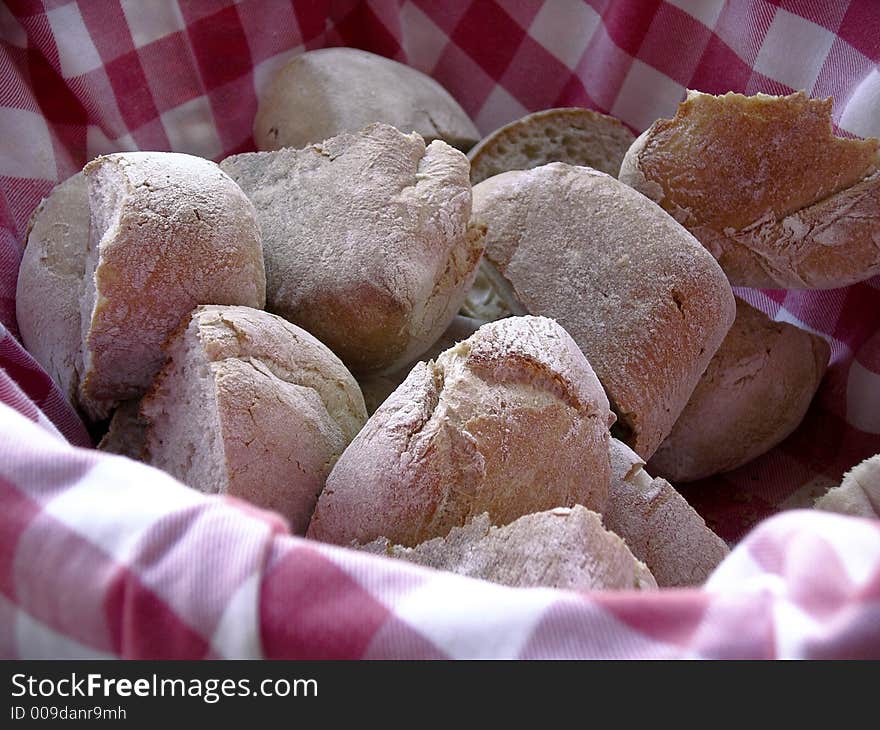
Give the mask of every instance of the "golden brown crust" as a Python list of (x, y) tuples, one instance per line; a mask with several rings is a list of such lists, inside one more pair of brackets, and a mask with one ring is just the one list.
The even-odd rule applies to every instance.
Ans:
[(846, 285), (880, 272), (880, 219), (876, 208), (880, 192), (880, 140), (860, 140), (835, 137), (831, 125), (831, 99), (813, 100), (801, 92), (782, 97), (728, 93), (720, 97), (691, 91), (672, 120), (659, 120), (633, 144), (622, 165), (620, 179), (652, 198), (684, 225), (716, 256), (733, 284), (756, 287), (827, 288)]

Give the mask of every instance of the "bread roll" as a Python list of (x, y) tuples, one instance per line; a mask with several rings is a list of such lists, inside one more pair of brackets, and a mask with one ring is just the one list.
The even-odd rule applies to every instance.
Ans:
[(880, 518), (880, 453), (858, 464), (845, 474), (840, 486), (833, 488), (817, 500), (815, 504), (816, 509), (860, 517), (873, 518)]
[(398, 389), (379, 408), (336, 464), (320, 497), (308, 531), (309, 537), (338, 544), (365, 543), (384, 536), (393, 543), (411, 547), (432, 538), (446, 536), (450, 530), (487, 511), (493, 524), (504, 525), (525, 514), (578, 503), (599, 512), (604, 508), (608, 490), (608, 427), (613, 420), (606, 398), (589, 364), (568, 334), (551, 319), (522, 316), (484, 325), (473, 336), (440, 355), (435, 362), (418, 363)]
[(480, 141), (468, 154), (471, 164), (471, 182), (476, 184), (492, 176), (506, 171), (531, 169), (555, 161), (593, 168), (617, 177), (624, 155), (634, 141), (634, 136), (620, 121), (612, 117), (585, 108), (555, 108), (529, 114), (498, 129)]
[(554, 163), (531, 170), (507, 172), (474, 186), (474, 215), (488, 224), (486, 267), (499, 284), (497, 301), (507, 302), (513, 312), (524, 311), (554, 318), (571, 334), (595, 370), (619, 419), (614, 431), (644, 458), (650, 457), (672, 427), (734, 319), (735, 307), (731, 289), (717, 263), (678, 223), (644, 197), (609, 176), (587, 168)]
[(679, 482), (692, 481), (737, 468), (766, 452), (790, 435), (801, 422), (820, 384), (830, 357), (830, 347), (824, 339), (786, 323), (772, 321), (763, 313), (737, 298), (736, 302), (737, 314), (734, 324), (700, 380), (689, 401), (670, 433), (650, 460), (648, 467), (651, 473)]
[(880, 141), (835, 138), (831, 124), (832, 100), (809, 100), (802, 91), (782, 98), (760, 94), (748, 97), (732, 93), (716, 96), (691, 91), (672, 120), (659, 120), (634, 142), (622, 165), (620, 179), (657, 202), (695, 235), (720, 262), (732, 284), (760, 288), (821, 289), (845, 286), (880, 273), (880, 172)]
[(108, 429), (98, 444), (97, 449), (106, 452), (124, 456), (141, 462), (145, 457), (144, 453), (148, 423), (140, 411), (141, 401), (136, 399), (122, 402), (114, 412), (110, 421)]
[(254, 137), (258, 150), (274, 150), (286, 147), (299, 148), (345, 132), (355, 132), (372, 123), (385, 122), (405, 133), (416, 132), (429, 141), (438, 139), (465, 151), (481, 137), (465, 112), (446, 90), (430, 77), (408, 66), (368, 52), (351, 48), (326, 48), (297, 55), (277, 73), (261, 97), (254, 125)]
[(400, 385), (418, 361), (425, 361), (433, 359), (459, 342), (468, 338), (475, 332), (483, 322), (464, 316), (456, 316), (438, 340), (415, 361), (408, 363), (395, 372), (384, 375), (364, 376), (358, 380), (365, 401), (367, 412), (371, 415)]
[(326, 347), (306, 332), (279, 317), (249, 307), (200, 306), (168, 343), (169, 360), (141, 405), (141, 412), (147, 423), (146, 460), (201, 492), (233, 495), (284, 515), (297, 535), (305, 531), (315, 503), (333, 464), (367, 419), (362, 397), (353, 377)]
[(635, 558), (620, 537), (603, 528), (599, 515), (577, 504), (574, 508), (560, 508), (523, 516), (504, 527), (492, 527), (488, 513), (475, 516), (466, 526), (453, 528), (447, 537), (433, 539), (411, 548), (394, 545), (382, 538), (362, 547), (364, 551), (405, 560), (424, 566), (514, 587), (546, 587), (577, 590), (647, 590), (656, 588), (657, 584), (647, 567)]
[(268, 281), (268, 309), (305, 328), (329, 346), (354, 373), (393, 372), (425, 351), (445, 330), (464, 300), (483, 249), (483, 229), (467, 225), (472, 207), (467, 158), (441, 141), (426, 146), (417, 134), (406, 135), (387, 125), (377, 123), (355, 134), (342, 135), (304, 149), (242, 154), (226, 159), (221, 166), (237, 181), (256, 205), (262, 231)]
[(77, 173), (54, 188), (35, 210), (28, 225), (26, 245), (19, 268), (16, 295), (16, 311), (19, 330), (24, 346), (58, 386), (69, 402), (75, 405), (79, 379), (76, 366), (81, 346), (80, 299), (89, 239), (89, 210), (87, 185), (83, 173)]
[(119, 401), (141, 397), (164, 362), (162, 344), (196, 305), (207, 303), (244, 305), (261, 308), (265, 305), (265, 275), (259, 230), (253, 207), (237, 185), (211, 161), (187, 155), (161, 152), (131, 152), (99, 157), (85, 167), (91, 214), (91, 240), (87, 256), (81, 314), (83, 350), (79, 399), (90, 418), (105, 418)]
[(608, 503), (603, 519), (605, 526), (624, 539), (634, 555), (648, 566), (660, 587), (700, 586), (730, 551), (726, 543), (707, 527), (704, 520), (671, 485), (663, 479), (654, 479), (644, 469), (644, 462), (628, 447), (616, 439), (611, 439), (610, 447), (612, 476)]

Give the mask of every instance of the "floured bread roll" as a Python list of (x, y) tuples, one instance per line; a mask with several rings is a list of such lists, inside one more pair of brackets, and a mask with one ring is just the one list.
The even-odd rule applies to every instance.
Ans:
[(670, 433), (650, 460), (648, 467), (651, 473), (676, 481), (692, 481), (737, 468), (766, 452), (789, 436), (801, 422), (820, 384), (830, 358), (830, 347), (824, 339), (786, 323), (773, 321), (763, 313), (737, 298), (737, 317)]
[(593, 168), (616, 177), (625, 154), (635, 139), (633, 134), (616, 118), (583, 108), (555, 108), (540, 111), (527, 115), (496, 130), (479, 142), (468, 154), (471, 164), (471, 182), (476, 184), (492, 176), (506, 171), (531, 169), (555, 161)]
[(147, 421), (146, 460), (200, 491), (236, 496), (284, 515), (297, 535), (305, 531), (315, 503), (333, 464), (367, 419), (362, 397), (352, 376), (330, 350), (306, 332), (275, 315), (245, 307), (200, 306), (167, 345), (169, 360), (141, 405), (141, 414)]
[(610, 452), (612, 475), (609, 500), (603, 519), (605, 526), (624, 539), (635, 556), (646, 564), (661, 587), (694, 586), (701, 585), (729, 552), (726, 543), (707, 527), (704, 520), (671, 485), (663, 479), (654, 479), (644, 469), (644, 462), (628, 447), (616, 439), (611, 439)]
[(387, 58), (361, 50), (350, 48), (325, 48), (297, 55), (278, 71), (261, 98), (254, 125), (254, 139), (259, 150), (272, 150), (288, 147), (299, 148), (345, 132), (354, 132), (372, 123), (383, 122), (393, 126), (405, 133), (416, 132), (429, 141), (439, 139), (466, 152), (479, 138), (479, 133), (463, 109), (438, 82), (415, 69)]
[(417, 362), (433, 359), (459, 342), (468, 338), (475, 332), (483, 322), (464, 316), (456, 316), (438, 340), (415, 361), (408, 363), (399, 370), (385, 375), (368, 375), (357, 380), (363, 394), (368, 413), (372, 415), (377, 409), (405, 379)]
[(834, 137), (831, 123), (832, 99), (810, 100), (802, 91), (785, 97), (733, 94), (716, 96), (690, 91), (672, 120), (659, 120), (638, 138), (625, 157), (619, 179), (653, 199), (691, 231), (718, 260), (733, 285), (763, 288), (825, 289), (845, 286), (880, 273), (880, 140), (859, 140)]
[(202, 304), (239, 304), (260, 308), (265, 305), (265, 275), (259, 230), (253, 206), (237, 185), (211, 161), (189, 155), (161, 152), (130, 152), (99, 157), (85, 167), (91, 214), (91, 240), (86, 260), (83, 297), (81, 301), (82, 359), (79, 401), (90, 418), (106, 418), (119, 401), (141, 397), (164, 362), (163, 343), (195, 306)]
[(228, 158), (220, 164), (252, 199), (257, 209), (263, 236), (268, 282), (268, 309), (308, 330), (331, 348), (354, 373), (393, 372), (425, 351), (443, 332), (461, 306), (483, 250), (483, 228), (469, 225), (472, 198), (466, 157), (439, 140), (427, 146), (417, 134), (406, 135), (387, 125), (375, 124), (355, 134), (344, 134), (304, 149), (242, 154)]
[(24, 346), (58, 386), (69, 402), (76, 405), (79, 377), (76, 368), (81, 346), (80, 303), (89, 239), (89, 209), (87, 183), (82, 173), (78, 173), (55, 187), (47, 198), (42, 201), (32, 215), (28, 226), (26, 247), (20, 264), (16, 294), (16, 312), (19, 329)]
[(129, 400), (120, 404), (113, 414), (107, 431), (98, 444), (97, 449), (106, 452), (124, 456), (139, 461), (144, 460), (144, 452), (148, 423), (140, 411), (140, 400)]
[(657, 588), (657, 584), (647, 567), (633, 556), (623, 540), (603, 527), (599, 515), (577, 504), (574, 508), (560, 508), (523, 516), (504, 527), (492, 527), (488, 513), (474, 517), (466, 526), (453, 528), (446, 538), (435, 538), (411, 548), (394, 545), (382, 538), (360, 548), (365, 551), (405, 560), (420, 565), (515, 587), (547, 587), (578, 590), (645, 590)]
[(551, 319), (519, 316), (484, 325), (470, 338), (441, 354), (435, 362), (417, 364), (403, 383), (373, 415), (334, 467), (311, 521), (308, 537), (340, 544), (365, 543), (384, 536), (393, 543), (411, 547), (432, 538), (446, 536), (450, 530), (487, 511), (493, 524), (505, 525), (523, 515), (560, 506), (581, 504), (600, 513), (606, 503), (609, 477), (608, 427), (613, 420), (605, 395), (589, 363), (566, 332)]
[(466, 310), (473, 317), (488, 308), (498, 310), (505, 303), (511, 312), (524, 311), (555, 318), (580, 346), (602, 383), (618, 419), (615, 432), (645, 459), (651, 456), (671, 428), (736, 316), (732, 290), (717, 263), (678, 223), (643, 196), (609, 176), (587, 168), (553, 163), (531, 170), (502, 173), (474, 186), (474, 215), (486, 223), (485, 281), (494, 287), (492, 297), (480, 292), (481, 304)]
[(880, 453), (860, 463), (845, 474), (840, 486), (833, 488), (817, 500), (815, 504), (816, 509), (860, 517), (875, 518), (880, 517)]

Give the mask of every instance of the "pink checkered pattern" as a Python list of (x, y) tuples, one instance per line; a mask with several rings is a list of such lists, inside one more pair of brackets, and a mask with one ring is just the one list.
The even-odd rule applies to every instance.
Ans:
[(88, 449), (89, 436), (57, 389), (16, 340), (15, 284), (28, 216), (42, 197), (96, 154), (129, 149), (169, 149), (218, 159), (253, 147), (251, 128), (258, 98), (274, 71), (295, 53), (335, 44), (359, 47), (408, 63), (434, 76), (456, 96), (484, 133), (533, 109), (578, 104), (614, 114), (637, 131), (674, 111), (685, 90), (784, 93), (796, 89), (835, 98), (834, 121), (839, 133), (880, 136), (880, 7), (872, 0), (595, 0), (590, 2), (381, 0), (334, 2), (74, 0), (8, 0), (0, 5), (0, 554), (0, 655), (11, 657), (116, 656), (127, 657), (880, 657), (880, 523), (789, 509), (806, 506), (849, 467), (880, 450), (880, 279), (830, 292), (740, 291), (741, 296), (773, 316), (823, 334), (832, 343), (832, 365), (804, 424), (776, 450), (736, 471), (682, 490), (721, 535), (739, 544), (702, 590), (638, 594), (506, 589), (291, 537), (276, 517), (231, 500), (205, 498), (153, 469)]

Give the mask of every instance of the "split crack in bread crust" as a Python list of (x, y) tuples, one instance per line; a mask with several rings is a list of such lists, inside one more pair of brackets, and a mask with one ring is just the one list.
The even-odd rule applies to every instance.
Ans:
[(716, 96), (690, 91), (672, 120), (658, 120), (636, 140), (624, 159), (619, 179), (651, 198), (683, 224), (718, 259), (732, 284), (757, 288), (822, 289), (846, 286), (880, 273), (880, 143), (874, 138), (859, 140), (834, 137), (831, 122), (832, 100), (810, 100), (802, 91), (781, 98), (760, 94), (748, 97), (732, 93)]
[(660, 587), (700, 586), (729, 552), (727, 544), (707, 526), (704, 520), (668, 482), (661, 478), (652, 478), (644, 469), (644, 461), (621, 441), (611, 438), (610, 443), (611, 483), (608, 504), (603, 516), (605, 527), (621, 537), (635, 556), (648, 566)]
[(476, 184), (492, 176), (506, 171), (530, 169), (555, 161), (590, 167), (617, 177), (624, 156), (634, 140), (633, 134), (616, 118), (587, 109), (570, 107), (542, 110), (525, 116), (494, 131), (472, 148), (468, 154), (471, 164), (471, 182)]
[(473, 280), (483, 249), (485, 226), (470, 222), (471, 192), (466, 157), (439, 140), (427, 146), (417, 134), (406, 135), (385, 124), (374, 124), (354, 134), (341, 135), (304, 149), (241, 154), (226, 159), (220, 164), (255, 203), (262, 231), (268, 282), (268, 309), (305, 328), (330, 347), (354, 373), (392, 372), (418, 356), (437, 340), (458, 311)]
[(318, 495), (333, 464), (367, 419), (362, 397), (353, 377), (327, 347), (303, 330), (275, 315), (244, 307), (201, 306), (168, 343), (169, 360), (142, 403), (141, 412), (148, 423), (146, 450), (147, 461), (202, 492), (230, 494), (283, 514), (296, 534), (304, 533)]
[(370, 553), (401, 559), (423, 566), (515, 587), (546, 587), (575, 590), (651, 590), (658, 586), (647, 566), (633, 556), (623, 540), (603, 527), (600, 516), (580, 505), (570, 508), (559, 508), (523, 516), (505, 526), (493, 527), (487, 512), (476, 516), (463, 527), (454, 527), (445, 538), (435, 538), (411, 548), (395, 545), (383, 538), (357, 548)]
[[(553, 163), (531, 170), (502, 173), (474, 186), (474, 215), (488, 224), (484, 261), (510, 285), (513, 296), (530, 313), (555, 318), (580, 346), (599, 378), (619, 419), (615, 429), (644, 459), (650, 457), (670, 430), (733, 321), (736, 310), (732, 291), (718, 264), (681, 225), (643, 196), (609, 176), (588, 168)], [(468, 312), (479, 314), (480, 304)]]
[(19, 268), (16, 295), (16, 315), (23, 344), (36, 361), (43, 367), (70, 403), (76, 405), (79, 382), (77, 363), (81, 358), (80, 300), (89, 240), (89, 206), (86, 180), (81, 171), (56, 186), (34, 211), (28, 224), (25, 248)]
[(847, 472), (839, 486), (831, 489), (824, 495), (816, 500), (815, 507), (820, 510), (867, 518), (880, 518), (880, 453), (865, 460)]
[(605, 395), (587, 360), (564, 330), (549, 318), (518, 316), (482, 326), (471, 338), (442, 353), (435, 362), (417, 364), (399, 387), (374, 414), (333, 468), (310, 525), (308, 537), (344, 545), (385, 537), (396, 544), (411, 546), (446, 533), (486, 511), (494, 523), (504, 525), (523, 515), (559, 506), (579, 504), (600, 512), (605, 506), (609, 479), (608, 428), (613, 421)]
[(83, 169), (88, 183), (91, 218), (91, 238), (86, 260), (81, 308), (82, 361), (79, 402), (89, 417), (96, 420), (107, 416), (120, 401), (142, 396), (164, 361), (162, 344), (196, 306), (203, 303), (247, 305), (261, 309), (265, 304), (265, 275), (260, 236), (254, 208), (242, 191), (215, 163), (189, 155), (159, 152), (131, 152), (98, 157)]
[(254, 139), (259, 150), (276, 150), (285, 147), (300, 148), (345, 132), (355, 132), (372, 123), (384, 122), (405, 133), (416, 132), (429, 141), (438, 139), (466, 152), (481, 136), (463, 109), (437, 81), (415, 69), (387, 58), (358, 49), (344, 48), (329, 48), (307, 52), (296, 56), (278, 71), (261, 97), (254, 124)]
[(716, 353), (670, 433), (652, 457), (648, 466), (651, 473), (677, 482), (692, 481), (737, 468), (768, 451), (789, 436), (802, 421), (821, 382), (830, 358), (830, 346), (823, 338), (784, 322), (775, 322), (737, 297), (736, 320)]

